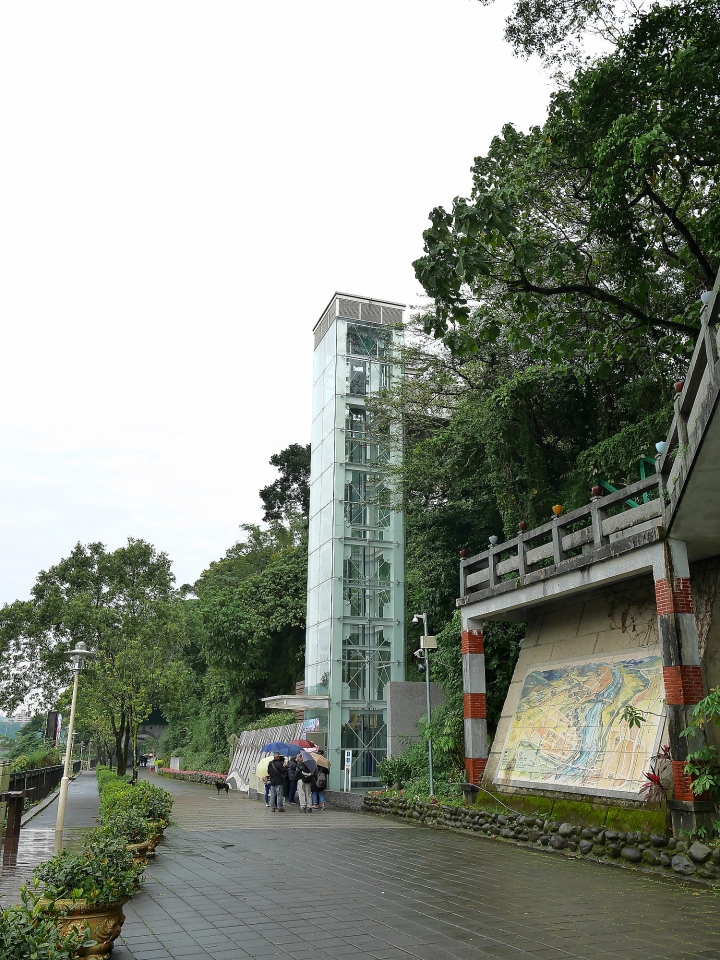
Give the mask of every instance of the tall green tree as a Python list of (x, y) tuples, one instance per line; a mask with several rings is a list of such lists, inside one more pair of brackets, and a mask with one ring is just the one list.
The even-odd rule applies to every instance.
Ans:
[(720, 168), (720, 105), (715, 90), (720, 62), (720, 7), (717, 0), (691, 0), (654, 8), (619, 39), (613, 52), (576, 71), (567, 84), (553, 95), (547, 122), (525, 134), (507, 125), (485, 155), (474, 160), (472, 196), (455, 199), (451, 213), (440, 207), (430, 213), (432, 226), (425, 232), (425, 253), (415, 264), (417, 277), (435, 303), (427, 318), (427, 328), (459, 352), (475, 350), (480, 339), (493, 342), (503, 335), (514, 350), (529, 352), (536, 360), (575, 364), (582, 373), (591, 367), (608, 376), (614, 365), (632, 357), (658, 376), (667, 369), (668, 361), (684, 359), (697, 331), (700, 293), (711, 286), (720, 262), (718, 175)]
[(66, 652), (82, 640), (93, 653), (81, 678), (82, 701), (88, 701), (112, 730), (119, 772), (123, 772), (139, 726), (155, 707), (176, 697), (184, 676), (181, 654), (186, 641), (183, 613), (174, 584), (169, 558), (144, 540), (129, 539), (127, 545), (110, 552), (101, 543), (77, 544), (69, 556), (38, 576), (29, 601), (19, 602), (3, 609), (2, 623), (10, 649), (6, 669), (0, 681), (0, 702), (10, 707), (35, 694), (49, 704), (71, 680)]
[(260, 498), (264, 507), (264, 520), (268, 523), (279, 523), (288, 520), (296, 514), (307, 516), (309, 509), (309, 489), (311, 445), (292, 444), (270, 458), (270, 464), (278, 469), (280, 475), (276, 481), (260, 490)]
[(247, 538), (230, 549), (222, 560), (212, 564), (201, 576), (195, 587), (204, 627), (204, 654), (209, 666), (226, 671), (230, 681), (237, 718), (255, 719), (263, 711), (261, 697), (293, 691), (303, 672), (307, 574), (307, 540), (304, 520), (289, 528), (277, 524), (266, 531), (248, 524), (242, 527)]

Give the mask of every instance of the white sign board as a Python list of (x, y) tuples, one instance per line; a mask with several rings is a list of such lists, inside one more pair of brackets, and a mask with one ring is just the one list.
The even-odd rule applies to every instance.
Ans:
[(343, 788), (344, 792), (349, 792), (351, 788), (352, 762), (352, 750), (346, 748), (344, 758), (344, 784)]

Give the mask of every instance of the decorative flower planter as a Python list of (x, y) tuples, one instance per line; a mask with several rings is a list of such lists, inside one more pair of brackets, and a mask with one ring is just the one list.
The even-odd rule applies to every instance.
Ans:
[(147, 864), (149, 854), (155, 849), (151, 845), (151, 839), (140, 844), (128, 844), (127, 849), (133, 856), (133, 858), (136, 863)]
[(91, 957), (97, 960), (106, 960), (113, 948), (115, 940), (120, 934), (125, 918), (122, 908), (127, 898), (117, 902), (103, 905), (88, 904), (87, 901), (57, 900), (52, 905), (54, 910), (62, 914), (55, 919), (62, 936), (74, 929), (81, 929), (86, 923), (95, 944), (81, 949), (77, 955), (81, 957)]
[(159, 821), (149, 821), (149, 825), (153, 831), (153, 834), (148, 841), (150, 852), (154, 852), (156, 848), (163, 836), (164, 828), (164, 824)]

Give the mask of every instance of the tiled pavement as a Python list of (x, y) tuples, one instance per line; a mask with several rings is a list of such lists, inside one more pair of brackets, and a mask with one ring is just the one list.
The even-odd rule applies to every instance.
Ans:
[[(19, 901), (20, 886), (30, 880), (35, 866), (53, 856), (57, 807), (57, 795), (52, 802), (29, 820), (21, 829), (19, 839), (14, 846), (7, 840), (3, 845), (0, 860), (0, 896), (4, 905)], [(97, 814), (99, 801), (94, 773), (84, 772), (71, 781), (69, 785), (64, 834), (64, 845), (72, 848), (81, 845), (85, 833), (97, 825), (94, 818)]]
[(691, 889), (628, 871), (518, 848), (475, 837), (462, 836), (347, 812), (271, 814), (262, 803), (241, 800), (237, 794), (217, 799), (210, 788), (173, 781), (161, 782), (176, 795), (175, 826), (169, 829), (147, 874), (145, 889), (126, 905), (125, 943), (117, 945), (113, 960), (157, 960), (171, 958), (315, 960), (481, 960), (488, 957), (517, 960), (720, 960), (720, 897), (704, 889)]

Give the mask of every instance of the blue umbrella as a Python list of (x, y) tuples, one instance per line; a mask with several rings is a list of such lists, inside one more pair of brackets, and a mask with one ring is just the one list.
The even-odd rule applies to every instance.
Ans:
[(287, 744), (287, 743), (278, 741), (264, 745), (261, 749), (261, 753), (279, 753), (285, 756), (293, 756), (298, 754), (298, 747)]

